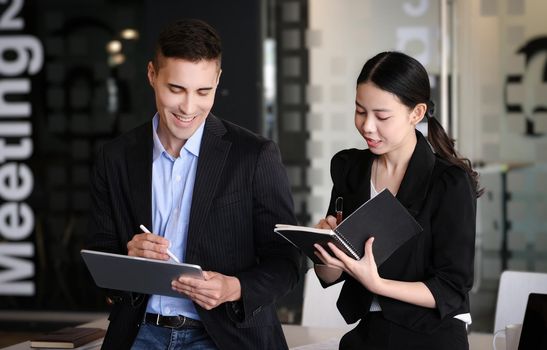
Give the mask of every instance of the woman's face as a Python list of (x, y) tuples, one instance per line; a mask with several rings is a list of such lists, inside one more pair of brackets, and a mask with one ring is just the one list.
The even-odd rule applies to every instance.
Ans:
[(381, 89), (371, 82), (358, 84), (356, 94), (355, 125), (357, 129), (366, 141), (369, 149), (375, 154), (380, 155), (395, 151), (405, 146), (414, 147), (415, 139), (415, 125), (423, 118), (425, 111), (425, 104), (418, 104), (415, 108), (411, 109), (402, 103), (396, 95)]

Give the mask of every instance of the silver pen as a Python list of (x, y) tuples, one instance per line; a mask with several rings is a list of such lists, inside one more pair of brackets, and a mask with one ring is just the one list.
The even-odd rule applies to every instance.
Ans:
[[(169, 257), (178, 263), (181, 263), (177, 257), (176, 257), (168, 248), (166, 252)], [(146, 233), (152, 233), (152, 232), (148, 230), (145, 226), (141, 224), (140, 226), (139, 226), (141, 230)]]

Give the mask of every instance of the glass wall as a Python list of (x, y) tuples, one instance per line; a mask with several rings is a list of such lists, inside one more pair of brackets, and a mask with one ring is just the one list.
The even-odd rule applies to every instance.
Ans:
[(482, 330), (491, 330), (500, 273), (505, 269), (547, 272), (547, 166), (547, 52), (547, 26), (543, 15), (547, 10), (547, 3), (540, 0), (483, 0), (479, 1), (458, 1), (459, 45), (460, 51), (456, 52), (460, 63), (460, 120), (459, 147), (465, 154), (469, 154), (479, 167), (486, 193), (479, 201), (477, 240), (476, 280), (472, 302), (476, 326)]
[(386, 50), (402, 51), (418, 58), (430, 73), (439, 118), (448, 126), (460, 152), (471, 159), (481, 174), (486, 193), (479, 201), (477, 234), (476, 281), (472, 296), (473, 330), (492, 331), (496, 297), (500, 273), (505, 269), (547, 271), (547, 178), (546, 174), (547, 146), (547, 26), (543, 16), (547, 11), (547, 3), (541, 0), (510, 0), (406, 1), (345, 0), (341, 1), (315, 0), (309, 2), (309, 31), (307, 41), (310, 54), (310, 84), (308, 90), (310, 109), (307, 120), (310, 135), (306, 150), (310, 161), (307, 177), (311, 189), (307, 201), (313, 223), (325, 215), (331, 187), (329, 160), (339, 149), (367, 147), (353, 126), (355, 81), (364, 62), (378, 52)]

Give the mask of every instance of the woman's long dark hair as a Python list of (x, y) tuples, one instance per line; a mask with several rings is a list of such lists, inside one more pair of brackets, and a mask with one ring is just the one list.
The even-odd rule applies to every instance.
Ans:
[(396, 95), (403, 104), (412, 109), (419, 103), (427, 104), (428, 140), (433, 148), (441, 157), (465, 170), (471, 179), (478, 198), (484, 190), (479, 187), (478, 174), (473, 168), (469, 159), (461, 157), (454, 148), (455, 140), (449, 137), (440, 123), (434, 116), (434, 105), (430, 98), (430, 87), (428, 75), (424, 67), (415, 59), (405, 54), (398, 52), (381, 52), (366, 62), (357, 80), (357, 85), (362, 83), (371, 82), (381, 89)]

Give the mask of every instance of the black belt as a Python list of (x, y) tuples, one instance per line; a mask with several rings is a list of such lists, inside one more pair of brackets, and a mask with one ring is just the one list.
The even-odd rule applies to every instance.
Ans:
[(202, 322), (198, 320), (192, 319), (181, 315), (175, 316), (164, 316), (157, 314), (150, 313), (146, 313), (144, 319), (145, 323), (163, 327), (176, 329), (193, 328), (202, 328), (203, 326)]

